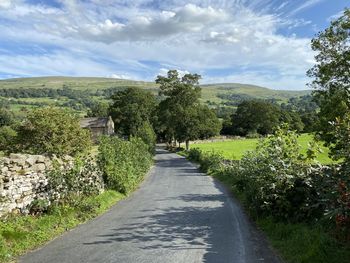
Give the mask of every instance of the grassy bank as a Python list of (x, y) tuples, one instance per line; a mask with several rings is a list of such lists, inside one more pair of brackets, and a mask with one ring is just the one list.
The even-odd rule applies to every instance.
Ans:
[[(214, 151), (220, 153), (227, 159), (239, 160), (248, 151), (254, 150), (258, 142), (258, 139), (237, 139), (239, 140), (234, 140), (219, 142), (205, 143), (195, 144), (190, 147), (192, 148), (196, 148), (200, 149), (204, 151)], [(311, 134), (303, 134), (298, 137), (298, 142), (301, 147), (301, 152), (305, 154), (307, 150), (309, 144), (313, 139)], [(320, 145), (322, 152), (317, 154), (317, 160), (323, 164), (327, 164), (332, 163), (332, 160), (328, 157), (329, 149), (325, 147)]]
[[(263, 231), (268, 238), (271, 244), (279, 253), (286, 262), (293, 263), (348, 263), (350, 259), (350, 249), (344, 246), (335, 240), (327, 229), (320, 224), (292, 223), (277, 221), (270, 217), (260, 217), (255, 220), (255, 222), (259, 228)], [(234, 191), (232, 178), (227, 176), (222, 176), (214, 173), (213, 176), (227, 186), (234, 194), (237, 199), (244, 205), (244, 198), (242, 194)]]
[(12, 260), (16, 257), (40, 246), (44, 244), (48, 241), (70, 229), (88, 220), (101, 214), (107, 210), (113, 205), (125, 196), (113, 190), (108, 190), (97, 196), (92, 196), (81, 200), (77, 200), (69, 205), (62, 205), (51, 208), (48, 212), (49, 213), (38, 216), (13, 216), (0, 220), (0, 262), (8, 262)]

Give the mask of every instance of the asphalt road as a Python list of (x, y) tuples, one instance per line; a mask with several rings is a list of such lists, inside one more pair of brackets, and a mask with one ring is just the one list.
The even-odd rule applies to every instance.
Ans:
[(184, 158), (161, 149), (157, 149), (156, 164), (143, 184), (132, 196), (120, 202), (105, 214), (73, 230), (54, 240), (42, 248), (27, 254), (18, 260), (22, 262), (32, 263), (48, 262), (53, 263), (96, 262), (114, 262), (127, 263), (131, 262), (154, 263), (176, 262), (181, 263), (204, 262), (211, 263), (232, 262), (239, 263), (262, 262), (274, 263), (280, 262), (268, 246), (265, 240), (245, 216), (240, 207), (223, 186), (208, 176), (203, 175), (189, 162)]

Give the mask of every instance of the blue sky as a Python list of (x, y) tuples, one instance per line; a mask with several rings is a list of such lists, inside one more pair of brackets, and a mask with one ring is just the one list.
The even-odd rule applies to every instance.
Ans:
[(305, 89), (308, 81), (305, 73), (314, 63), (314, 54), (310, 47), (310, 42), (317, 32), (327, 27), (330, 21), (340, 15), (345, 7), (350, 7), (350, 2), (342, 0), (197, 0), (188, 1), (177, 0), (0, 0), (0, 79), (19, 77), (54, 76), (88, 76), (121, 78), (152, 81), (159, 74), (165, 74), (169, 69), (202, 74), (202, 83), (235, 82), (253, 84), (276, 89)]

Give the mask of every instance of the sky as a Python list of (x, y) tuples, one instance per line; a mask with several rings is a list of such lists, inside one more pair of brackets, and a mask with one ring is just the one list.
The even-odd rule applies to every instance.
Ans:
[(350, 7), (350, 0), (192, 0), (188, 1), (178, 0), (0, 0), (0, 79), (21, 77), (62, 76), (108, 77), (149, 81), (153, 81), (159, 74), (164, 75), (170, 69), (176, 69), (182, 73), (199, 73), (202, 77), (201, 83), (226, 83), (231, 82), (251, 84), (277, 89), (306, 89), (306, 84), (311, 81), (306, 76), (306, 71), (314, 65), (314, 54), (310, 46), (311, 39), (320, 31), (324, 30), (332, 20), (340, 16), (345, 7)]

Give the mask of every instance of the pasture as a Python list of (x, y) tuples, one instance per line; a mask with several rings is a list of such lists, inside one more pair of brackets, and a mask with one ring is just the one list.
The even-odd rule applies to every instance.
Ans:
[[(237, 160), (241, 159), (244, 154), (248, 151), (253, 151), (257, 144), (259, 139), (239, 139), (235, 140), (231, 140), (219, 142), (213, 142), (193, 144), (192, 143), (191, 148), (196, 148), (200, 149), (204, 151), (214, 151), (222, 154), (227, 159)], [(334, 162), (328, 157), (329, 149), (321, 144), (319, 142), (319, 147), (322, 152), (318, 153), (316, 158), (320, 163), (324, 164), (328, 164)], [(308, 143), (313, 140), (313, 134), (301, 134), (298, 138), (298, 142), (300, 146), (302, 154), (305, 154), (308, 148)]]

